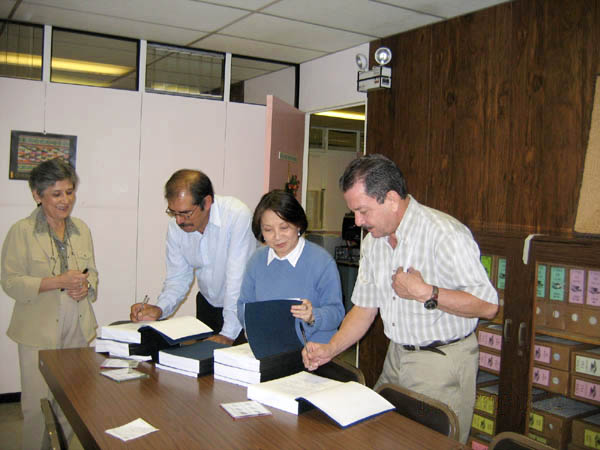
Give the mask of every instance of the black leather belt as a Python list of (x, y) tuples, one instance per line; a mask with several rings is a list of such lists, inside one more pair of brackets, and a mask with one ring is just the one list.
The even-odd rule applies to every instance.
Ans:
[(456, 339), (448, 341), (435, 341), (426, 346), (407, 345), (403, 345), (403, 349), (410, 351), (416, 351), (420, 350), (429, 351), (440, 354), (445, 356), (447, 354), (438, 347), (441, 347), (455, 343), (463, 340), (469, 337), (473, 333), (469, 333), (469, 334), (461, 338)]

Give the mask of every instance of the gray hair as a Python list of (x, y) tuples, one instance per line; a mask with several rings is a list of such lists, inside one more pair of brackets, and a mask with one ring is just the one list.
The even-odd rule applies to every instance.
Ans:
[(384, 202), (386, 196), (389, 191), (396, 191), (403, 200), (408, 194), (408, 192), (405, 179), (401, 171), (392, 160), (380, 154), (371, 154), (353, 160), (347, 167), (345, 171), (339, 180), (340, 189), (345, 192), (352, 188), (356, 182), (360, 182), (364, 183), (365, 192), (368, 196), (376, 199), (380, 204)]
[(79, 181), (78, 176), (72, 166), (60, 158), (55, 158), (41, 163), (32, 170), (29, 177), (29, 186), (32, 192), (35, 191), (38, 195), (42, 196), (44, 191), (49, 187), (54, 185), (57, 181), (67, 180), (71, 181), (75, 190)]

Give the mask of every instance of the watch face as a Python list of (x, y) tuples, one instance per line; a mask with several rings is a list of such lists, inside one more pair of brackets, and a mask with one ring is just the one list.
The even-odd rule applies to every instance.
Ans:
[(428, 299), (424, 304), (425, 309), (432, 310), (432, 309), (436, 309), (438, 304), (437, 300), (433, 299)]

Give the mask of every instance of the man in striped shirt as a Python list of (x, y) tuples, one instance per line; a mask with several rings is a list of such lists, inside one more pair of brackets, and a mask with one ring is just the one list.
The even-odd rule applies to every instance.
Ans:
[(354, 306), (328, 344), (309, 343), (303, 352), (304, 363), (309, 370), (314, 370), (358, 341), (366, 333), (379, 311), (384, 325), (384, 331), (390, 342), (382, 373), (375, 387), (388, 383), (393, 383), (442, 401), (455, 412), (459, 420), (461, 441), (465, 443), (469, 434), (475, 400), (475, 382), (478, 365), (478, 345), (474, 332), (479, 317), (492, 319), (498, 311), (498, 297), (480, 261), (479, 249), (468, 228), (449, 215), (420, 204), (408, 193), (403, 175), (392, 161), (381, 155), (368, 155), (351, 162), (340, 179), (340, 185), (349, 208), (354, 211), (356, 224), (370, 233), (363, 239), (358, 276), (352, 296)]

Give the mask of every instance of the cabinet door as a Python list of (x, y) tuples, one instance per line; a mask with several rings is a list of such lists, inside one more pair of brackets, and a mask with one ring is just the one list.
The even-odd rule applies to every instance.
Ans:
[(503, 296), (504, 300), (502, 311), (503, 316), (499, 322), (503, 327), (503, 334), (497, 416), (496, 421), (496, 434), (505, 431), (525, 432), (527, 421), (527, 408), (529, 388), (530, 352), (532, 337), (533, 302), (532, 298), (533, 273), (530, 267), (524, 264), (522, 259), (523, 247), (526, 235), (518, 234), (474, 232), (482, 254), (498, 255), (506, 260), (506, 265)]

